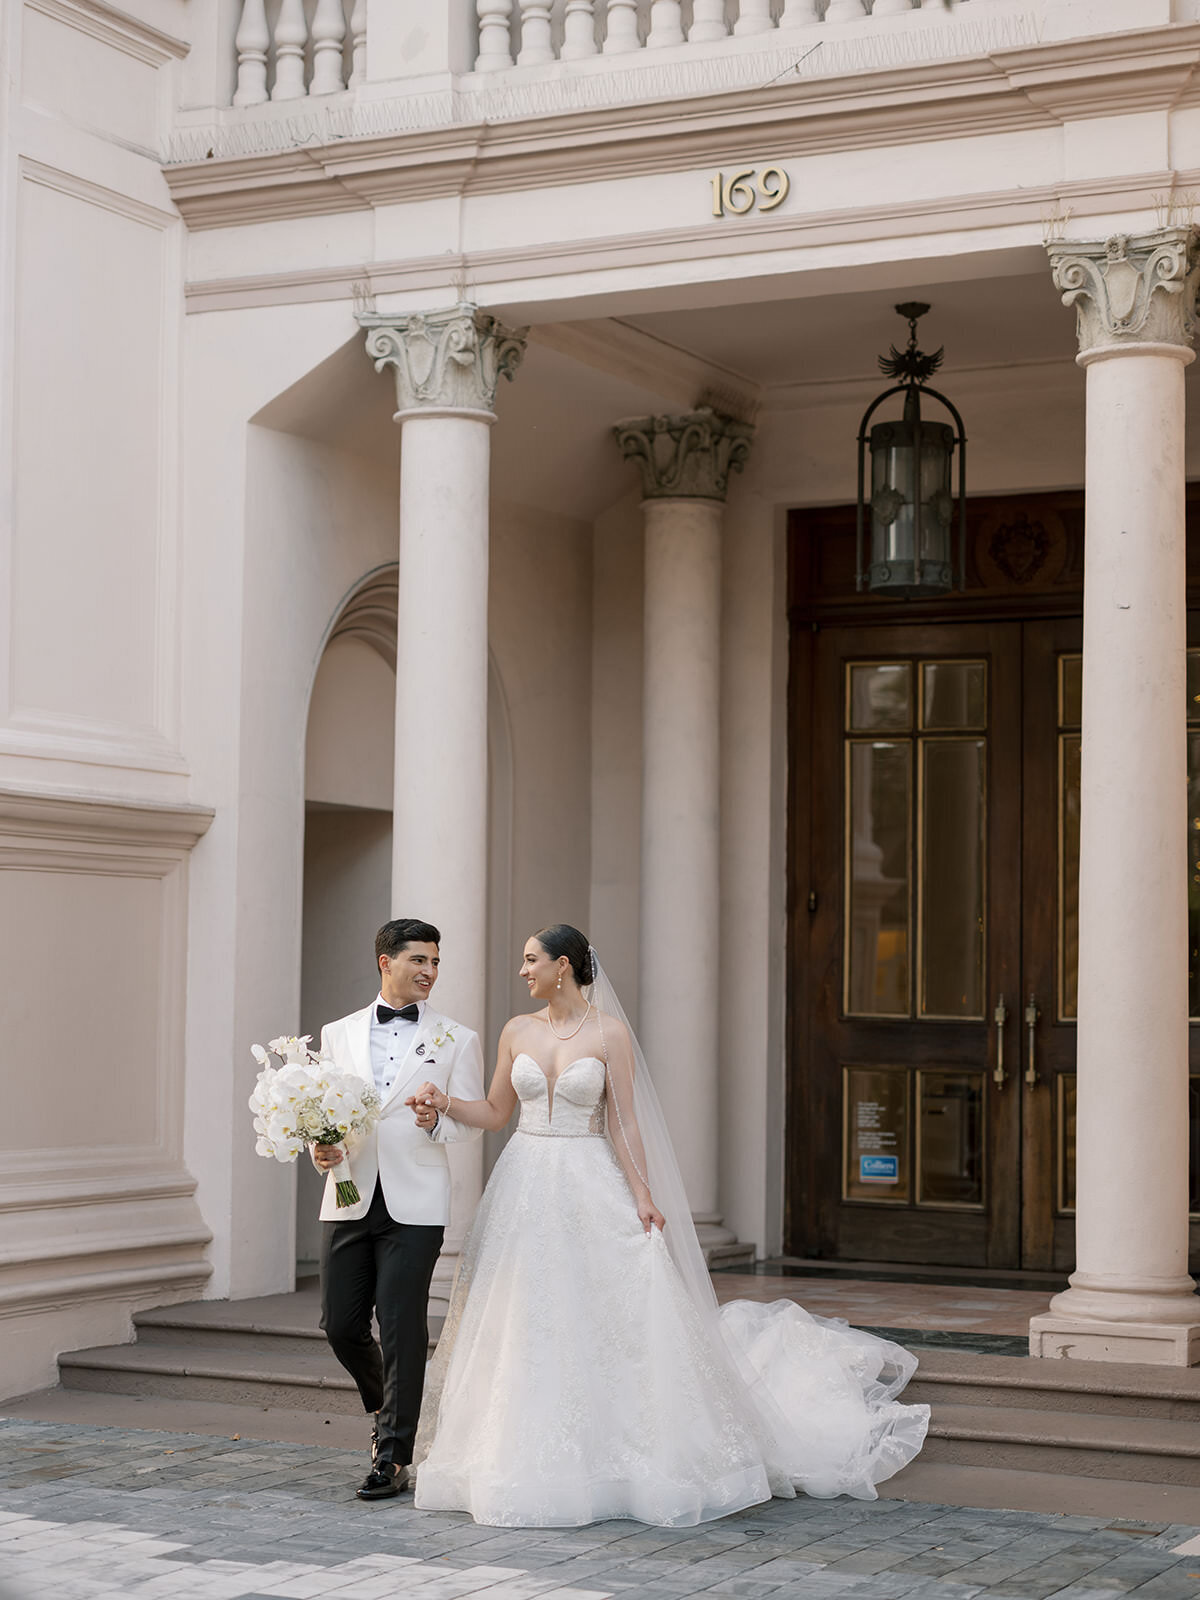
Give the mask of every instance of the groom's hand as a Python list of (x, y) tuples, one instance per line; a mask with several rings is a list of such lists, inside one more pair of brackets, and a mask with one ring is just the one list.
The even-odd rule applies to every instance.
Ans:
[(436, 1108), (436, 1101), (444, 1095), (434, 1083), (426, 1082), (411, 1096), (406, 1099), (405, 1104), (412, 1109), (417, 1123), (422, 1129), (429, 1130), (436, 1126), (439, 1114)]
[(328, 1145), (317, 1143), (312, 1146), (313, 1159), (318, 1168), (323, 1171), (331, 1170), (343, 1161), (343, 1151), (338, 1145)]

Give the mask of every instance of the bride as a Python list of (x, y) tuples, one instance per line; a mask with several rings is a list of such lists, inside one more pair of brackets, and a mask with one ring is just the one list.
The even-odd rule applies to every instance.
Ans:
[(416, 1446), (418, 1508), (469, 1512), (478, 1523), (507, 1527), (577, 1526), (614, 1517), (679, 1528), (735, 1512), (777, 1495), (876, 1497), (876, 1486), (918, 1454), (928, 1425), (928, 1408), (894, 1400), (916, 1367), (916, 1359), (894, 1344), (808, 1314), (792, 1302), (716, 1304), (656, 1096), (632, 1032), (586, 938), (571, 926), (554, 924), (527, 941), (521, 973), (541, 1011), (511, 1018), (500, 1036), (497, 1064), (486, 1101), (459, 1101), (427, 1082), (408, 1101), (423, 1127), (444, 1116), (472, 1128), (502, 1129), (520, 1104), (518, 1128), (498, 1160), (465, 1241), (443, 1333), (429, 1371)]

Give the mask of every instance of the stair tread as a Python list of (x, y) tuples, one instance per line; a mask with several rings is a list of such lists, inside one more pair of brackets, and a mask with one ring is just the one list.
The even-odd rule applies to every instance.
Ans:
[(1091, 1362), (1074, 1362), (1057, 1359), (986, 1355), (947, 1349), (921, 1349), (914, 1382), (981, 1383), (1014, 1392), (1026, 1388), (1073, 1393), (1200, 1401), (1200, 1367), (1183, 1367)]
[(1098, 1449), (1200, 1458), (1200, 1435), (1192, 1421), (1006, 1407), (939, 1404), (934, 1409), (929, 1432), (936, 1437), (965, 1438), (1042, 1445), (1063, 1445), (1084, 1449)]
[(353, 1387), (353, 1383), (326, 1348), (312, 1353), (292, 1352), (281, 1355), (266, 1346), (243, 1346), (227, 1344), (214, 1347), (135, 1343), (62, 1353), (59, 1358), (60, 1367), (71, 1369), (79, 1367), (188, 1376), (265, 1379), (282, 1384), (293, 1381), (305, 1384), (318, 1380), (341, 1387)]

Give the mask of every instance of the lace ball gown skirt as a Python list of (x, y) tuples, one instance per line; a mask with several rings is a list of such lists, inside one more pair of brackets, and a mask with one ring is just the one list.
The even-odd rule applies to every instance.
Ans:
[(469, 1512), (478, 1523), (508, 1527), (574, 1526), (621, 1517), (663, 1527), (688, 1527), (803, 1488), (812, 1494), (875, 1497), (875, 1485), (917, 1454), (924, 1436), (928, 1410), (893, 1402), (916, 1362), (897, 1346), (809, 1316), (792, 1304), (727, 1306), (719, 1334), (690, 1297), (659, 1230), (642, 1231), (624, 1174), (603, 1131), (604, 1064), (586, 1060), (558, 1078), (551, 1119), (544, 1076), (535, 1063), (518, 1057), (513, 1080), (522, 1101), (522, 1122), (498, 1161), (463, 1248), (447, 1321), (429, 1376), (416, 1445), (418, 1508)]
[[(469, 1511), (478, 1523), (501, 1526), (575, 1526), (612, 1518), (631, 1518), (660, 1526), (688, 1526), (768, 1499), (771, 1491), (754, 1432), (737, 1414), (725, 1376), (658, 1231), (644, 1234), (610, 1145), (603, 1137), (536, 1137), (516, 1132), (499, 1161), (466, 1242), (442, 1343), (450, 1353), (432, 1366), (417, 1446), (419, 1508)], [(436, 1438), (422, 1461), (424, 1436), (432, 1431), (436, 1407)]]

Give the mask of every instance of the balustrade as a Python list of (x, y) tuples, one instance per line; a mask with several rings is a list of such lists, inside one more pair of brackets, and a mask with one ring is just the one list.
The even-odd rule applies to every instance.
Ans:
[[(564, 0), (474, 0), (479, 29), (479, 51), (474, 70), (481, 72), (583, 59), (597, 55), (618, 56), (641, 50), (696, 44), (712, 45), (729, 38), (780, 33), (827, 24), (853, 23), (923, 13), (925, 19), (949, 16), (943, 0)], [(954, 12), (979, 13), (990, 0), (955, 0)]]
[(265, 0), (244, 0), (235, 40), (237, 59), (237, 82), (232, 104), (243, 107), (337, 93), (347, 87), (346, 68), (350, 67), (349, 88), (356, 88), (366, 80), (367, 18), (368, 0), (308, 0), (280, 0), (272, 25)]
[[(949, 17), (942, 0), (436, 0), (470, 9), (478, 26), (474, 71), (483, 73), (629, 55), (644, 50), (719, 45), (732, 39), (792, 35), (813, 30), (810, 37), (819, 38), (828, 25), (878, 23), (895, 28), (906, 15), (915, 22)], [(389, 5), (393, 0), (242, 0), (236, 37), (237, 79), (233, 105), (245, 107), (356, 90), (367, 82), (368, 4)], [(956, 0), (954, 14), (979, 14), (992, 0)]]

